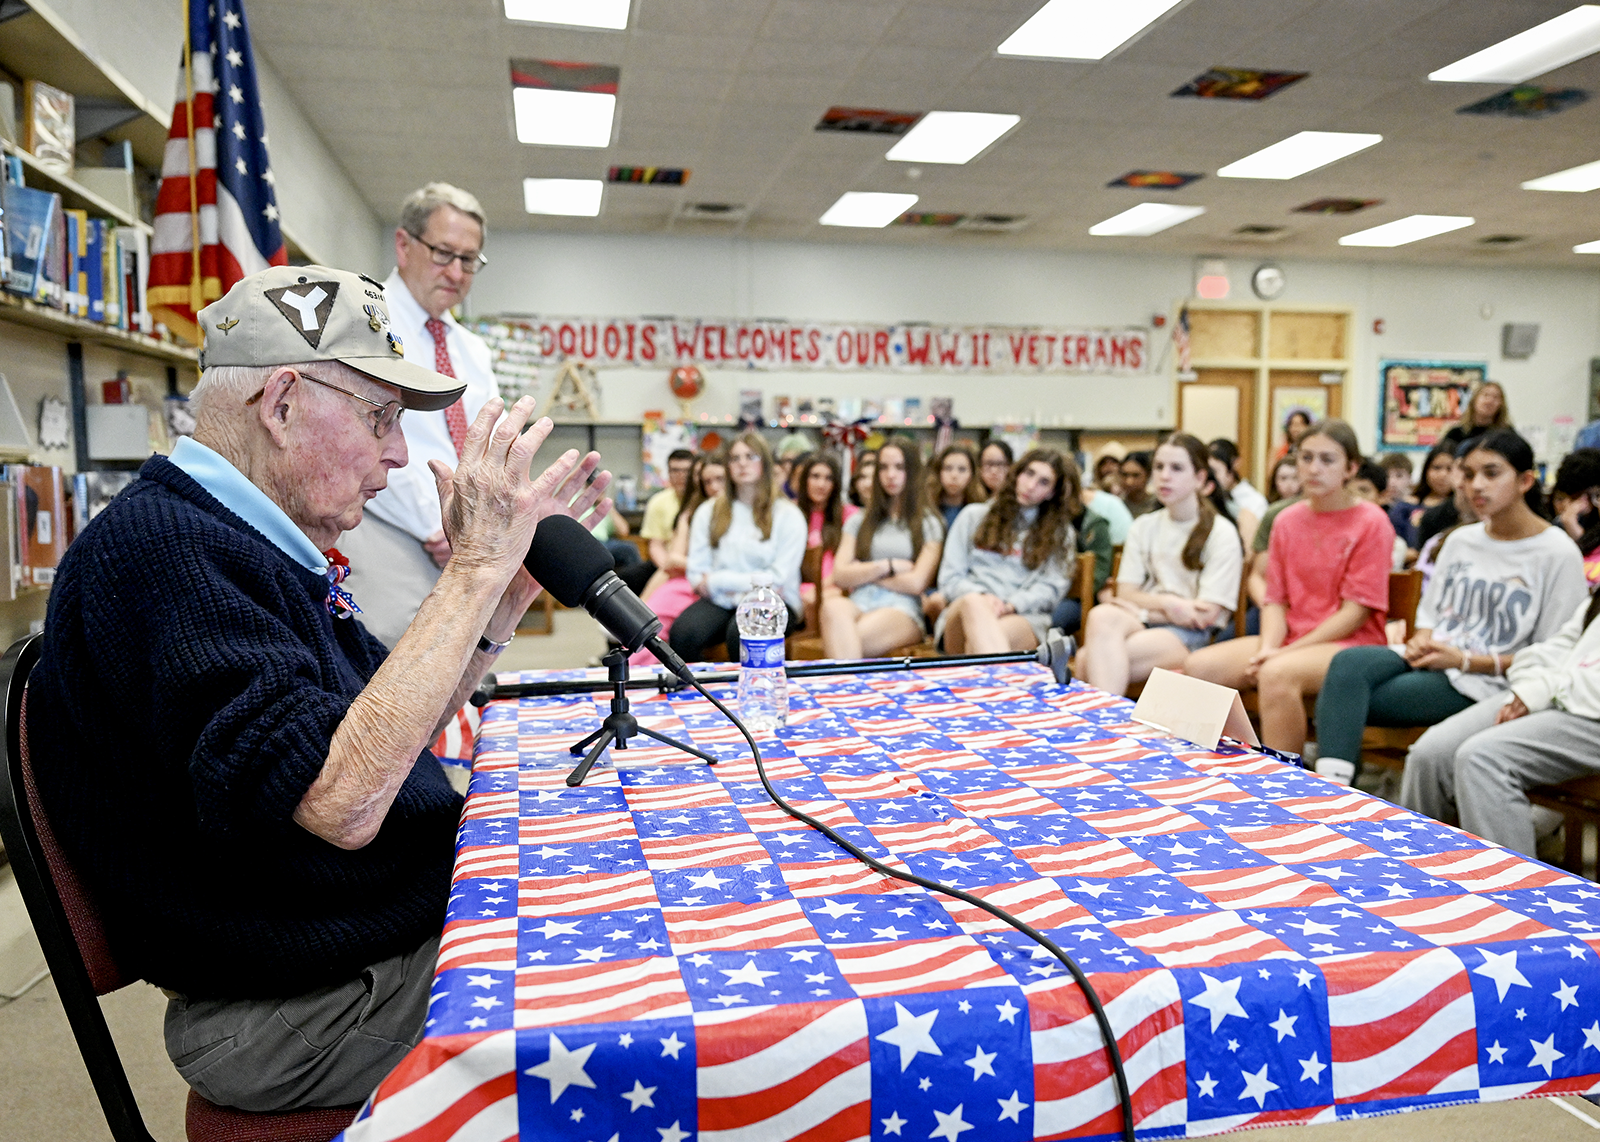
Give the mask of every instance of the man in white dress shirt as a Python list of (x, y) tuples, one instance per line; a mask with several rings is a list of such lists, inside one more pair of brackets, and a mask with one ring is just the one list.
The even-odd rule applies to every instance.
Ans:
[(427, 461), (437, 459), (453, 468), (465, 429), (486, 402), (499, 395), (488, 348), (481, 339), (458, 324), (449, 311), (464, 300), (486, 258), (481, 254), (487, 233), (482, 207), (472, 194), (445, 183), (431, 183), (407, 196), (395, 235), (397, 267), (384, 284), (393, 333), (403, 341), (405, 359), (465, 383), (462, 399), (442, 412), (412, 412), (403, 423), (410, 463), (391, 472), (387, 488), (366, 505), (362, 526), (344, 534), (340, 546), (352, 565), (347, 585), (362, 610), (362, 621), (373, 634), (392, 648), (409, 625), (451, 554), (441, 522), (439, 494)]

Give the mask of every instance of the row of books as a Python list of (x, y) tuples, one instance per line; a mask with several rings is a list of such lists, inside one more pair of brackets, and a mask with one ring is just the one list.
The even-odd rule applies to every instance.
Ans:
[(9, 588), (3, 595), (14, 598), (17, 589), (50, 586), (67, 546), (82, 528), (137, 476), (131, 471), (93, 471), (66, 477), (58, 466), (0, 465), (0, 523), (10, 540), (3, 550), (10, 560)]
[(140, 228), (120, 225), (106, 219), (90, 217), (87, 211), (65, 208), (59, 194), (23, 185), (20, 159), (6, 155), (6, 176), (0, 188), (0, 289), (83, 318), (124, 329), (150, 333), (151, 323), (145, 302), (149, 261), (149, 238)]

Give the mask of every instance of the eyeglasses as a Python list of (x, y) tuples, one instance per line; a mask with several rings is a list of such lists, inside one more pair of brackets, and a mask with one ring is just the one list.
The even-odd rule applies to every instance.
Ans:
[[(296, 369), (297, 375), (369, 405), (375, 410), (369, 414), (374, 435), (379, 439), (384, 439), (400, 421), (404, 408), (399, 399), (380, 403)], [(264, 388), (245, 402), (247, 407), (255, 404), (262, 400), (265, 392)]]
[(417, 235), (407, 231), (409, 237), (429, 250), (432, 264), (441, 267), (447, 267), (454, 261), (460, 260), (462, 272), (471, 276), (488, 263), (487, 256), (480, 252), (466, 253), (457, 253), (445, 248), (431, 244)]

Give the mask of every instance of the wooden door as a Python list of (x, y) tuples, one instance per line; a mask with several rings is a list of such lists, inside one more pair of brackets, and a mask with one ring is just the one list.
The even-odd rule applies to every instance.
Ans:
[(1222, 436), (1234, 440), (1244, 457), (1253, 456), (1255, 436), (1257, 383), (1257, 370), (1240, 368), (1199, 368), (1197, 380), (1180, 384), (1178, 430), (1198, 437), (1204, 443)]
[(1271, 369), (1268, 376), (1267, 438), (1266, 459), (1268, 468), (1284, 439), (1284, 422), (1293, 409), (1300, 408), (1310, 413), (1313, 422), (1322, 418), (1342, 416), (1343, 373), (1337, 383), (1326, 383), (1322, 371), (1286, 369)]

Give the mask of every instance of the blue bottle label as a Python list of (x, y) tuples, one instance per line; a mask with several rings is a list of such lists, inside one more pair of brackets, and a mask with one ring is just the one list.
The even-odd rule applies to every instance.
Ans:
[(784, 641), (783, 637), (771, 638), (751, 638), (741, 637), (740, 665), (744, 667), (761, 668), (781, 667), (784, 662)]

